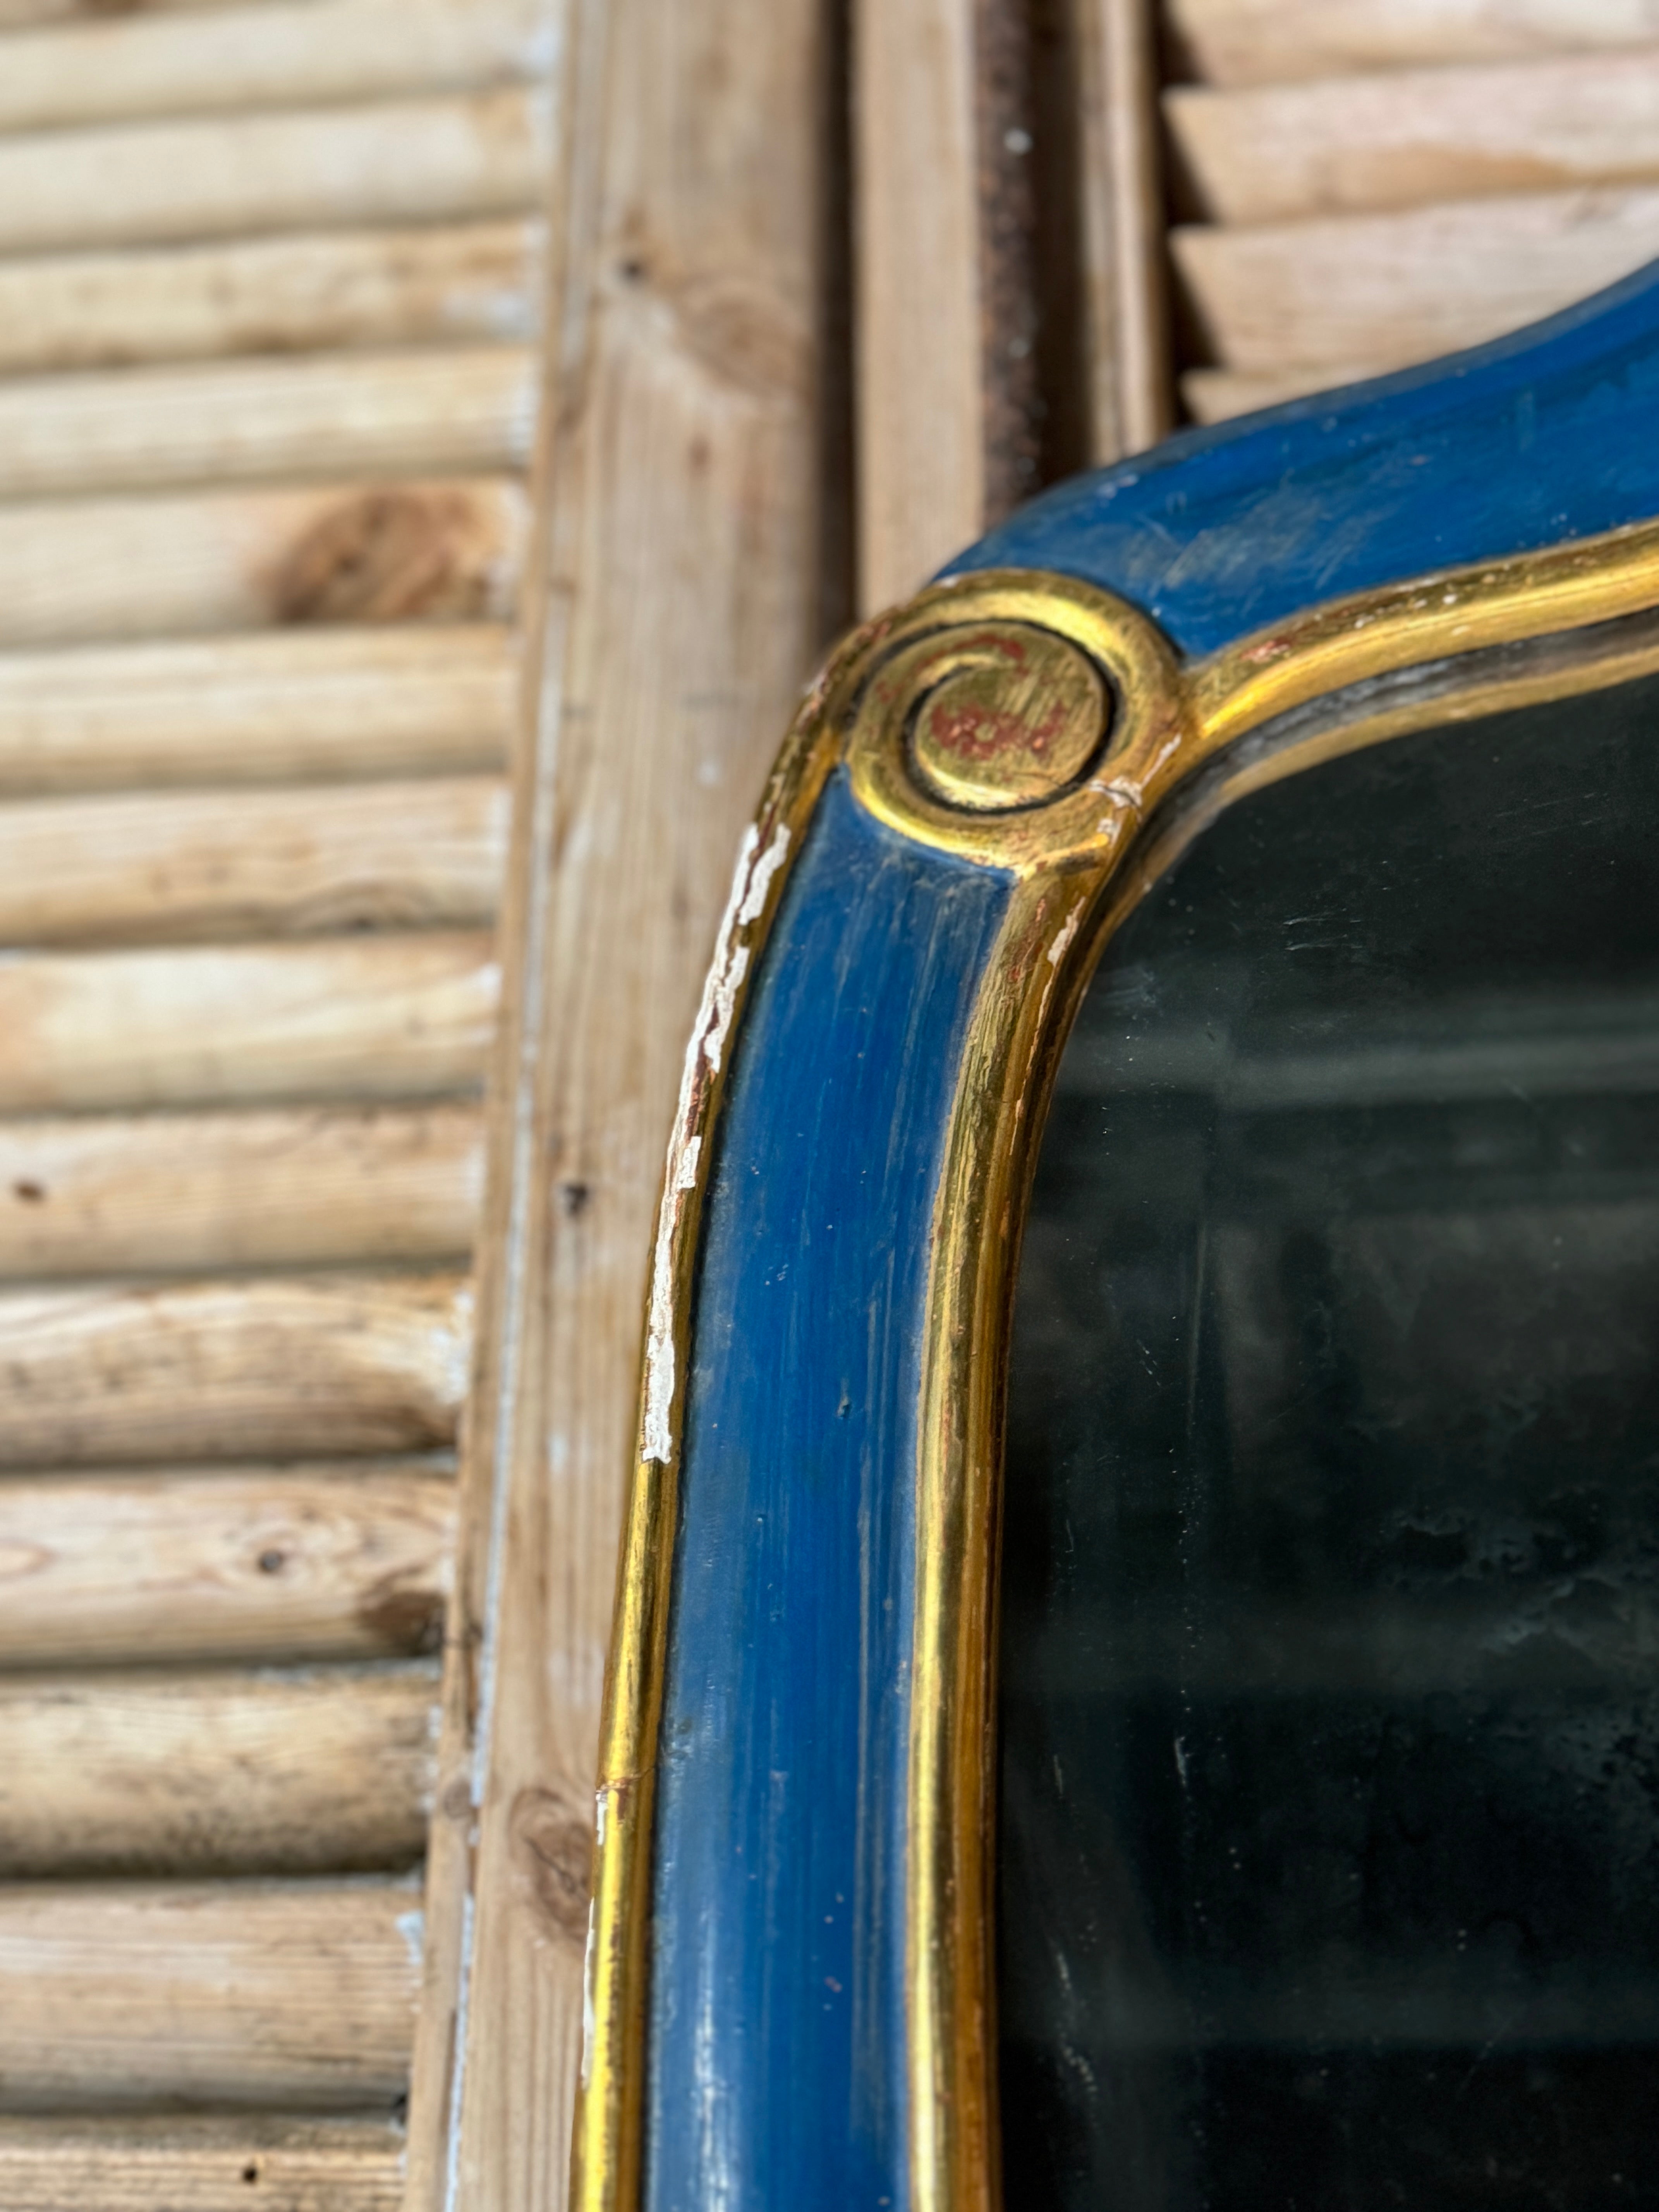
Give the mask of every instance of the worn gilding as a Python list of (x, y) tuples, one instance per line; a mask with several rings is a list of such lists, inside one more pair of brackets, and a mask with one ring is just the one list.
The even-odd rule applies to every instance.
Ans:
[(1659, 528), (1649, 526), (1348, 598), (1274, 625), (1196, 662), (1183, 662), (1148, 618), (1111, 594), (1065, 576), (987, 570), (942, 584), (849, 640), (801, 711), (746, 852), (693, 1045), (670, 1152), (649, 1323), (641, 1441), (629, 1512), (605, 1726), (586, 2046), (576, 2151), (577, 2202), (591, 2212), (637, 2203), (652, 1818), (692, 1291), (712, 1133), (733, 1036), (787, 872), (826, 777), (843, 758), (856, 803), (919, 848), (1000, 872), (1012, 888), (976, 986), (957, 1066), (935, 1204), (924, 1315), (918, 1432), (907, 1801), (905, 2027), (912, 2212), (988, 2212), (997, 2200), (990, 1875), (995, 1533), (1007, 1332), (1024, 1200), (1054, 1069), (1076, 1004), (1111, 921), (1203, 817), (1249, 783), (1449, 718), (1591, 690), (1659, 666), (1659, 637), (1639, 620), (1659, 605)]

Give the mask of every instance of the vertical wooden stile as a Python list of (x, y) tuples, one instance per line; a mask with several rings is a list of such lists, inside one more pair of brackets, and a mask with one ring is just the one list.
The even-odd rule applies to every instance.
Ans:
[(1165, 313), (1164, 213), (1158, 181), (1156, 53), (1150, 0), (1074, 0), (1080, 133), (1081, 240), (1085, 301), (1090, 461), (1102, 465), (1157, 443), (1171, 428), (1172, 390)]
[(646, 1263), (679, 1067), (742, 828), (818, 647), (823, 102), (832, 81), (816, 0), (571, 0), (563, 19), (564, 124), (555, 197), (548, 404), (530, 605), (539, 653), (520, 751), (504, 933), (507, 1008), (496, 1059), (489, 1189), (481, 1253), (479, 1356), (465, 1455), (463, 1522), (428, 1878), (426, 1986), (412, 2089), (408, 2212), (541, 2212), (563, 2201), (579, 2043), (598, 1725), (626, 1468), (630, 1465)]
[(987, 506), (975, 0), (856, 0), (853, 15), (858, 598), (866, 614), (905, 598), (981, 532)]

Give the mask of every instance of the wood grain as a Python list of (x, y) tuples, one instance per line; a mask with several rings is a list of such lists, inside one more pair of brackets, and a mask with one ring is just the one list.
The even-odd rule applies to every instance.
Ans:
[(466, 1279), (453, 1273), (394, 1275), (362, 1273), (135, 1285), (44, 1285), (0, 1290), (0, 1364), (9, 1384), (0, 1405), (0, 1464), (15, 1467), (386, 1453), (447, 1444), (454, 1439), (470, 1361), (472, 1299)]
[(506, 859), (507, 798), (501, 779), (448, 777), (315, 787), (131, 794), (0, 802), (0, 943), (19, 945), (125, 944), (315, 934), (378, 926), (471, 926), (491, 920)]
[(476, 1103), (455, 1101), (410, 1107), (356, 1105), (0, 1121), (0, 1278), (82, 1276), (460, 1260), (470, 1251), (483, 1197), (483, 1114)]
[(978, 169), (975, 133), (975, 15), (972, 0), (855, 0), (853, 10), (855, 204), (858, 597), (866, 613), (904, 599), (982, 532), (986, 502)]
[(394, 222), (444, 221), (525, 212), (537, 205), (549, 150), (543, 94), (517, 89), (448, 98), (17, 135), (0, 141), (0, 253), (77, 250)]
[[(543, 2212), (564, 2202), (580, 2007), (597, 1729), (650, 1236), (681, 1060), (739, 836), (818, 646), (816, 313), (823, 228), (815, 118), (829, 64), (814, 0), (582, 0), (567, 47), (568, 165), (556, 204), (567, 258), (554, 317), (558, 386), (538, 501), (546, 532), (533, 621), (546, 665), (526, 696), (544, 702), (518, 765), (514, 853), (501, 935), (513, 975), (495, 1064), (492, 1181), (481, 1255), (481, 1365), (468, 1412), (467, 1502), (428, 1874), (428, 1974), (410, 2110), (410, 2212)], [(469, 1890), (473, 1900), (465, 2034), (457, 2023)], [(490, 1613), (491, 1525), (500, 1528), (499, 1602)], [(477, 1760), (487, 1776), (481, 1817), (471, 1804)]]
[(402, 2133), (384, 2120), (313, 2120), (240, 2115), (233, 2119), (137, 2116), (125, 2119), (0, 2118), (0, 2200), (10, 2212), (245, 2212), (252, 2191), (259, 2212), (397, 2212), (401, 2189)]
[(1434, 69), (1231, 91), (1177, 87), (1165, 94), (1164, 107), (1178, 151), (1206, 215), (1219, 222), (1252, 224), (1651, 178), (1659, 173), (1659, 46), (1603, 56), (1564, 57), (1478, 67)]
[(11, 2110), (93, 2109), (164, 2100), (323, 2111), (387, 2105), (404, 2086), (417, 1978), (419, 1897), (404, 1881), (364, 1877), (354, 1881), (135, 1885), (33, 1884), (0, 1887), (0, 2106)]
[(1638, 45), (1659, 31), (1650, 0), (1164, 0), (1170, 27), (1197, 76), (1215, 83), (1252, 84), (1330, 77), (1352, 71), (1489, 60)]
[(542, 284), (541, 227), (526, 221), (501, 220), (386, 229), (347, 230), (157, 248), (0, 259), (0, 374), (20, 374), (251, 354), (528, 338), (532, 333)]
[(0, 507), (0, 648), (323, 623), (503, 619), (514, 608), (524, 517), (518, 487), (502, 480), (454, 479), (428, 483), (268, 489)]
[(308, 0), (303, 5), (230, 5), (193, 17), (123, 17), (9, 39), (0, 73), (0, 131), (21, 131), (146, 116), (167, 116), (468, 90), (540, 75), (551, 59), (540, 0)]
[(16, 956), (0, 964), (0, 1111), (47, 1112), (296, 1098), (317, 1100), (430, 1097), (471, 1089), (478, 1081), (494, 1028), (500, 979), (487, 936), (433, 932), (380, 934), (301, 944)]
[(1578, 192), (1451, 204), (1395, 215), (1351, 217), (1249, 228), (1194, 227), (1171, 234), (1176, 261), (1214, 357), (1234, 370), (1277, 374), (1287, 364), (1332, 367), (1332, 381), (1358, 363), (1384, 369), (1485, 341), (1565, 306), (1634, 270), (1659, 252), (1659, 189), (1607, 186)]
[(1079, 0), (1073, 15), (1078, 68), (1078, 116), (1081, 144), (1081, 226), (1090, 398), (1090, 459), (1098, 466), (1156, 443), (1171, 427), (1171, 381), (1164, 279), (1164, 216), (1156, 135), (1154, 28), (1150, 0)]
[(441, 1457), (405, 1460), (194, 1469), (188, 1473), (139, 1469), (14, 1474), (0, 1480), (0, 1662), (9, 1667), (373, 1658), (400, 1656), (435, 1645), (450, 1577), (455, 1486)]
[(184, 784), (220, 784), (500, 768), (507, 758), (517, 685), (517, 648), (501, 627), (460, 624), (374, 629), (321, 629), (0, 654), (0, 795)]
[(0, 1882), (33, 1877), (289, 1875), (397, 1869), (418, 1859), (423, 1845), (432, 1775), (438, 1680), (434, 1662), (252, 1674), (78, 1673), (0, 1678)]
[(10, 2212), (245, 2212), (251, 2198), (260, 2212), (398, 2212), (402, 2186), (402, 2132), (384, 2120), (315, 2120), (242, 2115), (229, 2118), (136, 2116), (125, 2119), (0, 2118), (0, 2200)]
[(529, 459), (537, 381), (533, 356), (520, 347), (493, 346), (196, 364), (0, 382), (0, 501), (58, 496), (336, 477), (365, 479), (517, 470)]

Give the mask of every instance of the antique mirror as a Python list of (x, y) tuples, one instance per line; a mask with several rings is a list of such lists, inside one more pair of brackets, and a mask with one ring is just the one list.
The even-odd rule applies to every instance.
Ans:
[(1650, 1591), (1659, 1562), (1659, 1218), (1653, 1200), (1659, 1042), (1659, 283), (1644, 276), (1553, 323), (1458, 360), (1188, 437), (1047, 496), (842, 647), (805, 705), (743, 854), (683, 1085), (657, 1240), (601, 1786), (578, 2182), (587, 2207), (1121, 2208), (1121, 2212), (1659, 2202), (1659, 1724)]

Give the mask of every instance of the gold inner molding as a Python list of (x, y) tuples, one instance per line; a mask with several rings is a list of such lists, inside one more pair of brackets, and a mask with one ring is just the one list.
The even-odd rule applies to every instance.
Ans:
[(1354, 749), (1411, 732), (1609, 686), (1659, 669), (1659, 526), (1646, 525), (1324, 604), (1201, 659), (1185, 663), (1148, 617), (1108, 592), (1042, 571), (988, 571), (944, 580), (845, 640), (802, 705), (746, 842), (689, 1057), (669, 1150), (647, 1329), (639, 1448), (630, 1487), (602, 1732), (583, 2061), (573, 2156), (573, 2203), (583, 2212), (634, 2212), (639, 2202), (653, 1778), (665, 1656), (685, 1367), (701, 1211), (731, 1047), (784, 884), (828, 775), (843, 759), (859, 802), (908, 839), (1013, 878), (1008, 908), (970, 1018), (936, 1202), (924, 1335), (908, 1771), (906, 1993), (912, 2212), (994, 2212), (999, 2198), (991, 1896), (996, 1541), (1008, 1333), (1025, 1203), (1056, 1066), (1083, 991), (1110, 931), (1205, 824), (1244, 792)]

